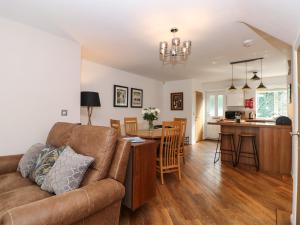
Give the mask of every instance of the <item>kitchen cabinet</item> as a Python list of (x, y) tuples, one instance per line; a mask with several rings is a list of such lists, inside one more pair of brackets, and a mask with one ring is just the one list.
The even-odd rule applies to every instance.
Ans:
[(227, 106), (244, 106), (244, 95), (242, 91), (236, 91), (232, 93), (228, 92), (226, 96), (227, 98)]
[(218, 125), (208, 124), (207, 122), (206, 127), (206, 139), (210, 139), (214, 140), (218, 139), (219, 134), (220, 130), (220, 126)]

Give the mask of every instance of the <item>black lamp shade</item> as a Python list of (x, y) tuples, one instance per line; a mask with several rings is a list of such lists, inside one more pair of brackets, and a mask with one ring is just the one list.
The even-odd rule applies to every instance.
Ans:
[(85, 106), (100, 107), (101, 105), (100, 101), (99, 94), (98, 92), (84, 91), (82, 92), (81, 93), (81, 106)]

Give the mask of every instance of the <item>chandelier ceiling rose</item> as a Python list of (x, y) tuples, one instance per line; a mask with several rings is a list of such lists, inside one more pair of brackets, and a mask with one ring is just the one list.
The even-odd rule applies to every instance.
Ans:
[(187, 59), (191, 52), (191, 42), (190, 40), (181, 42), (180, 38), (179, 37), (175, 37), (175, 35), (178, 31), (178, 28), (174, 27), (170, 29), (170, 31), (173, 35), (173, 37), (171, 41), (170, 48), (168, 42), (164, 41), (160, 43), (160, 50), (159, 48), (160, 59), (163, 63), (164, 64), (173, 64), (184, 63)]

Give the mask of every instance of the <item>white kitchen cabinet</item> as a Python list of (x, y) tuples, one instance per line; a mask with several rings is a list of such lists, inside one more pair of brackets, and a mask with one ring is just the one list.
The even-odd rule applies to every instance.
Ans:
[(214, 140), (218, 139), (218, 138), (220, 131), (220, 125), (206, 124), (206, 138), (209, 139), (214, 139)]
[(227, 106), (244, 106), (244, 95), (242, 91), (238, 91), (231, 93), (227, 93), (226, 97)]

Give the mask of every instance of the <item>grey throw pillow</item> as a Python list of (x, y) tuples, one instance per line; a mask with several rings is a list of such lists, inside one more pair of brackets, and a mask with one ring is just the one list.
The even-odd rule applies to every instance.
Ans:
[(46, 176), (42, 185), (41, 188), (46, 191), (57, 194), (61, 194), (65, 192), (71, 191), (78, 188), (80, 185), (85, 173), (90, 165), (94, 160), (94, 158), (87, 156), (81, 155), (74, 152), (68, 145), (56, 161), (55, 163)]
[(32, 145), (26, 153), (24, 154), (19, 162), (18, 166), (17, 171), (19, 171), (24, 178), (28, 177), (35, 167), (36, 165), (37, 159), (41, 151), (41, 150), (45, 148), (45, 145), (40, 143), (39, 143)]

